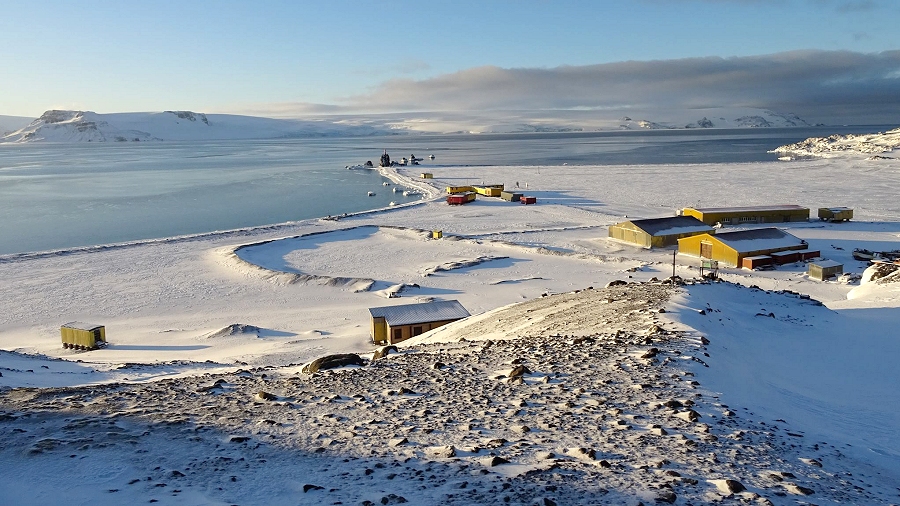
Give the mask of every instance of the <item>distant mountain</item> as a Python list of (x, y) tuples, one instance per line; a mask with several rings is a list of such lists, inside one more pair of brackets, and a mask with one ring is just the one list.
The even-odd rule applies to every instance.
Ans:
[(257, 139), (368, 135), (388, 133), (377, 127), (368, 125), (349, 125), (327, 120), (292, 120), (218, 114), (205, 114), (186, 111), (170, 111), (150, 113), (123, 113), (103, 114), (87, 111), (72, 111), (50, 110), (24, 127), (0, 137), (0, 142), (134, 142)]
[(26, 126), (27, 118), (18, 118), (5, 134), (0, 120), (0, 143), (42, 142), (138, 142), (293, 138), (412, 134), (560, 132), (588, 132), (613, 130), (798, 127), (812, 126), (794, 114), (782, 114), (767, 110), (747, 108), (707, 108), (689, 110), (609, 111), (579, 110), (517, 111), (452, 111), (320, 116), (314, 119), (296, 120), (220, 114), (205, 114), (187, 111), (100, 114), (88, 111), (49, 110)]
[(637, 110), (633, 109), (605, 110), (578, 109), (574, 110), (490, 111), (445, 111), (398, 113), (375, 115), (365, 118), (361, 116), (346, 116), (350, 119), (368, 124), (380, 124), (393, 130), (421, 133), (450, 134), (467, 133), (476, 134), (534, 132), (590, 132), (616, 130), (649, 130), (672, 129), (808, 127), (813, 125), (794, 114), (785, 114), (763, 109), (730, 107), (726, 108)]

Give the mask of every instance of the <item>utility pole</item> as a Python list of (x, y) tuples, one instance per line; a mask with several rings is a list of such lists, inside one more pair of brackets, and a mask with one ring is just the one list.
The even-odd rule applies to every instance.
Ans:
[(676, 261), (677, 249), (673, 251), (673, 265), (672, 284), (674, 285), (675, 282), (674, 277), (675, 277)]

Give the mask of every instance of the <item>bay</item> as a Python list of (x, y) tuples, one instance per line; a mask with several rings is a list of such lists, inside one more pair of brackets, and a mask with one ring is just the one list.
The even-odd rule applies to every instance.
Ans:
[[(258, 226), (375, 209), (420, 198), (392, 192), (377, 171), (344, 169), (346, 165), (378, 160), (384, 148), (393, 158), (435, 155), (435, 161), (425, 159), (417, 171), (452, 170), (452, 166), (522, 165), (528, 168), (564, 165), (617, 165), (640, 164), (731, 163), (775, 160), (768, 150), (812, 136), (835, 134), (835, 127), (812, 128), (715, 130), (679, 130), (461, 135), (401, 135), (380, 137), (293, 139), (205, 142), (35, 144), (0, 145), (0, 255), (133, 241)], [(840, 127), (840, 133), (860, 133), (887, 130), (889, 126)]]

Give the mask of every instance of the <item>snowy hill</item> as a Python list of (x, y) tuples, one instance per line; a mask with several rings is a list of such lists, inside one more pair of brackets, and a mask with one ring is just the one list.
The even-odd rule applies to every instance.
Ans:
[(772, 152), (806, 156), (820, 156), (825, 157), (840, 154), (878, 154), (891, 152), (900, 146), (900, 127), (886, 132), (870, 134), (855, 134), (841, 135), (837, 134), (826, 137), (813, 137), (797, 143), (778, 147)]
[(213, 140), (360, 135), (368, 135), (381, 132), (377, 127), (344, 125), (326, 120), (309, 121), (276, 119), (233, 115), (196, 113), (188, 111), (170, 111), (150, 113), (125, 113), (103, 114), (87, 111), (71, 111), (49, 110), (28, 125), (0, 138), (0, 142), (113, 142)]

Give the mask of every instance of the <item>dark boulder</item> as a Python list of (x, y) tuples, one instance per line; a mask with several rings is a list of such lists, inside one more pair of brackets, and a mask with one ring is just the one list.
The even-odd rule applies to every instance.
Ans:
[(321, 357), (308, 364), (302, 368), (302, 373), (312, 374), (319, 371), (352, 365), (363, 366), (365, 362), (359, 355), (353, 354), (334, 354)]

